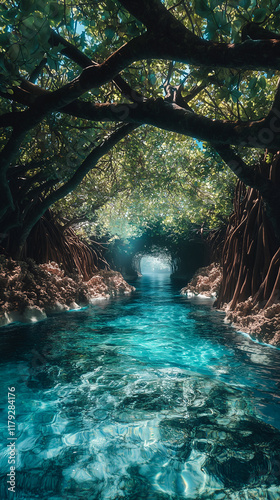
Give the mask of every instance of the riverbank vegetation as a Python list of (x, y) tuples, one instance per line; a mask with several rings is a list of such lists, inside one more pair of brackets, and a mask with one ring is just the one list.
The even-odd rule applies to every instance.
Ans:
[[(251, 297), (254, 306), (264, 309), (279, 301), (280, 180), (279, 175), (280, 124), (280, 89), (278, 85), (280, 52), (280, 13), (278, 2), (272, 0), (219, 2), (215, 0), (173, 1), (147, 0), (112, 0), (79, 2), (30, 0), (3, 0), (0, 9), (0, 128), (0, 242), (2, 254), (13, 259), (34, 258), (38, 261), (56, 260), (60, 264), (65, 256), (64, 268), (78, 269), (90, 279), (89, 268), (106, 266), (98, 241), (134, 238), (152, 228), (176, 243), (199, 234), (202, 238), (221, 226), (227, 227), (237, 180), (234, 211), (225, 234), (221, 262), (224, 272), (217, 305), (229, 303), (232, 311)], [(57, 237), (48, 237), (49, 248), (36, 236), (51, 207), (55, 220)], [(71, 229), (73, 225), (90, 244), (79, 243)], [(70, 240), (74, 255), (69, 257)], [(68, 238), (66, 245), (59, 232)]]

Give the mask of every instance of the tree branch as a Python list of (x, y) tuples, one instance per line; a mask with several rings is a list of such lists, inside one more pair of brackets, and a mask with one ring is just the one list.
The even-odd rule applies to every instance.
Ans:
[(232, 44), (213, 42), (200, 38), (189, 30), (169, 12), (159, 0), (119, 0), (122, 5), (133, 15), (147, 27), (149, 33), (155, 35), (155, 40), (150, 42), (150, 58), (155, 58), (168, 59), (197, 66), (211, 67), (212, 68), (219, 67), (255, 69), (279, 69), (280, 63), (280, 41), (278, 36), (272, 39), (273, 34), (272, 32), (269, 40), (267, 36), (262, 36), (257, 40), (247, 37), (242, 43)]
[[(22, 139), (27, 131), (36, 125), (48, 114), (54, 111), (61, 110), (93, 87), (99, 87), (115, 78), (118, 73), (134, 62), (146, 58), (173, 60), (190, 64), (215, 67), (220, 66), (253, 69), (266, 69), (279, 68), (280, 60), (280, 40), (261, 40), (256, 41), (249, 39), (239, 44), (215, 43), (201, 39), (188, 30), (168, 12), (159, 0), (121, 0), (122, 4), (139, 19), (145, 23), (149, 31), (128, 42), (115, 52), (103, 63), (97, 65), (91, 62), (90, 66), (85, 67), (79, 77), (55, 91), (38, 95), (30, 109), (22, 113), (21, 120), (14, 132), (14, 136), (0, 156), (1, 168), (6, 171), (17, 150), (14, 143), (19, 141), (16, 136)], [(193, 118), (191, 135), (203, 140), (211, 140), (205, 130), (201, 134), (195, 123)], [(250, 139), (251, 135), (247, 134), (244, 140), (244, 145), (263, 147), (265, 141), (257, 139), (254, 145)], [(165, 120), (152, 119), (149, 115), (147, 123), (161, 127)], [(279, 132), (269, 146), (279, 145)], [(189, 128), (183, 126), (181, 130), (175, 129), (180, 133), (190, 134)], [(197, 125), (203, 125), (202, 118), (196, 116)], [(183, 114), (177, 113), (180, 122), (184, 125)], [(217, 129), (215, 122), (210, 122), (205, 119), (207, 124), (212, 123), (212, 129)], [(144, 117), (135, 120), (135, 123), (144, 123)], [(170, 124), (166, 130), (174, 130), (174, 124)], [(224, 124), (224, 138), (229, 128)], [(67, 44), (65, 51), (69, 52), (72, 47)], [(233, 140), (232, 144), (240, 144), (240, 140)], [(242, 123), (239, 127), (246, 132), (246, 128)], [(89, 62), (87, 57), (82, 64)], [(72, 57), (78, 58), (77, 52)], [(230, 143), (228, 137), (225, 143)], [(137, 106), (138, 110), (144, 109)], [(254, 133), (252, 136), (255, 142)]]
[(157, 31), (170, 33), (170, 30), (179, 29), (180, 34), (188, 34), (192, 37), (199, 38), (181, 24), (182, 23), (175, 18), (171, 12), (166, 9), (160, 0), (119, 0), (122, 5), (137, 19), (143, 23), (151, 32)]
[(99, 87), (113, 79), (123, 69), (135, 60), (137, 60), (137, 53), (143, 51), (148, 55), (147, 42), (149, 35), (145, 34), (132, 40), (110, 56), (104, 63), (96, 65), (95, 63), (85, 68), (79, 76), (59, 89), (53, 92), (44, 92), (36, 98), (34, 104), (27, 110), (22, 112), (21, 119), (14, 128), (13, 135), (5, 147), (0, 154), (0, 169), (4, 172), (6, 172), (10, 164), (16, 156), (19, 145), (28, 131), (41, 121), (44, 117), (52, 112), (61, 109), (75, 100), (93, 87)]
[(21, 112), (11, 112), (9, 113), (5, 113), (1, 115), (0, 116), (0, 128), (13, 127), (15, 127), (22, 114)]
[(34, 209), (27, 219), (21, 238), (24, 241), (35, 224), (50, 206), (60, 199), (64, 197), (75, 189), (90, 171), (95, 168), (100, 158), (111, 150), (118, 142), (135, 129), (137, 125), (128, 124), (121, 127), (113, 133), (99, 145), (93, 149), (91, 153), (87, 156), (75, 173), (65, 184), (50, 194), (38, 205), (35, 214)]
[(278, 40), (280, 39), (280, 35), (263, 28), (258, 24), (253, 22), (250, 22), (245, 25), (242, 29), (242, 41), (244, 41), (249, 38), (253, 40), (270, 40), (275, 39), (273, 40)]
[[(114, 103), (94, 104), (89, 102), (76, 100), (60, 110), (75, 117), (93, 121), (101, 121), (124, 122), (138, 124), (149, 124), (160, 128), (196, 138), (196, 139), (217, 144), (224, 144), (259, 148), (263, 149), (267, 147), (280, 149), (280, 113), (275, 106), (266, 118), (256, 121), (233, 121), (213, 120), (185, 109), (188, 101), (195, 96), (196, 92), (202, 90), (202, 86), (180, 101), (180, 105), (160, 99), (150, 99), (143, 102), (118, 104)], [(23, 112), (12, 116), (5, 116), (3, 121), (6, 125), (9, 119), (12, 122), (22, 123), (24, 115), (28, 112)], [(13, 146), (15, 140), (11, 138), (10, 153), (17, 154), (17, 149)], [(280, 94), (279, 89), (274, 101), (278, 105)]]
[(229, 167), (236, 176), (245, 184), (260, 191), (265, 182), (269, 182), (258, 170), (253, 167), (248, 166), (241, 158), (238, 154), (237, 155), (229, 145), (219, 144), (211, 144), (213, 147), (223, 160)]
[(269, 141), (269, 147), (280, 148), (280, 127), (276, 127), (276, 115), (272, 121), (272, 127), (270, 130), (267, 118), (257, 121), (247, 121), (249, 122), (213, 120), (188, 110), (173, 103), (167, 102), (160, 98), (156, 99), (150, 99), (137, 105), (133, 104), (94, 104), (82, 101), (77, 101), (69, 106), (66, 106), (63, 111), (85, 119), (97, 121), (124, 121), (130, 123), (147, 124), (188, 136), (194, 137), (199, 140), (219, 144), (224, 144), (240, 146), (253, 147), (264, 149)]
[(31, 83), (32, 82), (35, 83), (39, 76), (42, 70), (46, 65), (47, 61), (47, 58), (44, 57), (34, 70), (32, 72), (29, 79)]

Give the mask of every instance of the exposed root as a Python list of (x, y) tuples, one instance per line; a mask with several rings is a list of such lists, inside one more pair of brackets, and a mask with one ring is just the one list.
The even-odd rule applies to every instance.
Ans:
[[(94, 242), (90, 245), (78, 237), (73, 229), (69, 227), (66, 228), (57, 221), (52, 211), (49, 209), (33, 228), (20, 254), (17, 258), (24, 261), (28, 258), (34, 259), (37, 264), (53, 261), (57, 262), (64, 269), (66, 273), (77, 273), (83, 276), (84, 281), (88, 281), (98, 269), (102, 269), (109, 270), (109, 266), (105, 259), (103, 254), (105, 249), (99, 243)], [(16, 252), (11, 250), (17, 246), (17, 235), (14, 235), (14, 241), (11, 240), (7, 242), (6, 255), (13, 256)]]
[[(274, 297), (274, 303), (268, 306), (262, 307), (262, 303), (256, 303), (255, 299), (251, 297), (244, 301), (238, 303), (233, 310), (231, 303), (225, 304), (221, 307), (225, 314), (225, 322), (231, 323), (233, 327), (248, 334), (253, 338), (265, 343), (277, 346), (280, 346), (280, 298), (279, 294)], [(180, 291), (190, 297), (200, 295), (210, 297), (217, 293), (222, 279), (222, 268), (217, 264), (212, 264), (209, 266), (198, 270), (188, 285)]]
[[(277, 299), (280, 287), (280, 253), (279, 242), (275, 235), (271, 220), (268, 217), (262, 198), (257, 190), (245, 187), (243, 183), (238, 181), (234, 201), (234, 212), (230, 218), (225, 238), (222, 257), (223, 278), (218, 299), (217, 306), (221, 307), (225, 304), (230, 304), (230, 308), (233, 312), (238, 304), (243, 302), (252, 297), (253, 304), (257, 306), (260, 304), (262, 308), (269, 308)], [(276, 153), (270, 165), (264, 160), (259, 164), (260, 171), (272, 181), (276, 182), (280, 164), (280, 153)]]

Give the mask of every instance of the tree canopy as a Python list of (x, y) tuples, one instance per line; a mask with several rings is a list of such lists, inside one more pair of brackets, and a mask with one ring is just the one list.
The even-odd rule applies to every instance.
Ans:
[[(213, 229), (226, 222), (229, 214), (232, 210), (232, 202), (235, 183), (235, 178), (220, 161), (215, 160), (215, 156), (211, 150), (207, 151), (206, 147), (198, 146), (195, 141), (170, 132), (166, 132), (150, 127), (144, 127), (135, 132), (125, 147), (123, 159), (119, 157), (119, 150), (115, 151), (122, 181), (125, 182), (125, 187), (103, 205), (93, 215), (89, 229), (94, 230), (100, 238), (106, 233), (123, 239), (140, 236), (144, 232), (148, 230), (160, 231), (175, 242), (185, 237), (192, 236), (202, 228)], [(85, 199), (84, 209), (90, 220), (92, 192), (87, 178), (85, 185), (81, 185), (77, 192), (80, 196), (85, 196), (85, 186), (89, 187), (88, 199)], [(73, 202), (73, 196), (69, 196), (69, 201)], [(81, 204), (77, 203), (82, 210)]]
[[(164, 205), (164, 223), (176, 226), (192, 221), (200, 223), (208, 216), (212, 225), (228, 210), (228, 204), (222, 205), (223, 194), (232, 192), (232, 176), (222, 162), (245, 184), (258, 189), (269, 206), (276, 230), (280, 235), (279, 188), (258, 169), (258, 159), (266, 149), (273, 154), (280, 147), (280, 93), (277, 81), (280, 56), (280, 7), (275, 0), (249, 0), (221, 2), (214, 0), (175, 1), (167, 0), (88, 0), (81, 2), (30, 0), (3, 0), (0, 9), (0, 95), (2, 113), (0, 117), (0, 216), (2, 241), (14, 234), (20, 247), (34, 225), (49, 207), (59, 202), (58, 210), (81, 216), (91, 208), (92, 212), (114, 199), (115, 214), (121, 197), (123, 210), (133, 207), (132, 214), (142, 213), (142, 225), (147, 224), (149, 217), (158, 217), (160, 203)], [(100, 219), (101, 223), (110, 209), (108, 204)]]

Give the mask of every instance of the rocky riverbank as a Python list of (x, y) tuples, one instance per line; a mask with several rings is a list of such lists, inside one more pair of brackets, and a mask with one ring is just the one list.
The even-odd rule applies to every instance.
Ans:
[(222, 276), (222, 269), (220, 265), (212, 262), (209, 266), (198, 269), (191, 280), (186, 287), (181, 290), (181, 293), (188, 296), (189, 298), (200, 295), (206, 297), (212, 298), (216, 298), (221, 284)]
[(135, 289), (126, 282), (120, 273), (113, 271), (98, 271), (86, 283), (79, 274), (67, 276), (57, 263), (53, 262), (37, 265), (31, 258), (24, 261), (15, 261), (2, 256), (0, 258), (0, 327), (16, 321), (25, 322), (34, 322), (45, 318), (51, 314), (83, 307), (98, 300), (132, 293)]
[[(251, 296), (248, 300), (238, 303), (234, 310), (231, 310), (230, 303), (224, 305), (222, 309), (225, 313), (225, 321), (231, 323), (233, 327), (248, 334), (253, 338), (259, 341), (280, 347), (280, 301), (276, 302), (271, 306), (264, 309), (261, 304), (253, 305)], [(216, 297), (218, 293), (222, 278), (222, 267), (218, 264), (212, 263), (210, 266), (202, 268), (197, 271), (188, 285), (181, 290), (181, 293), (190, 297), (199, 296)]]

